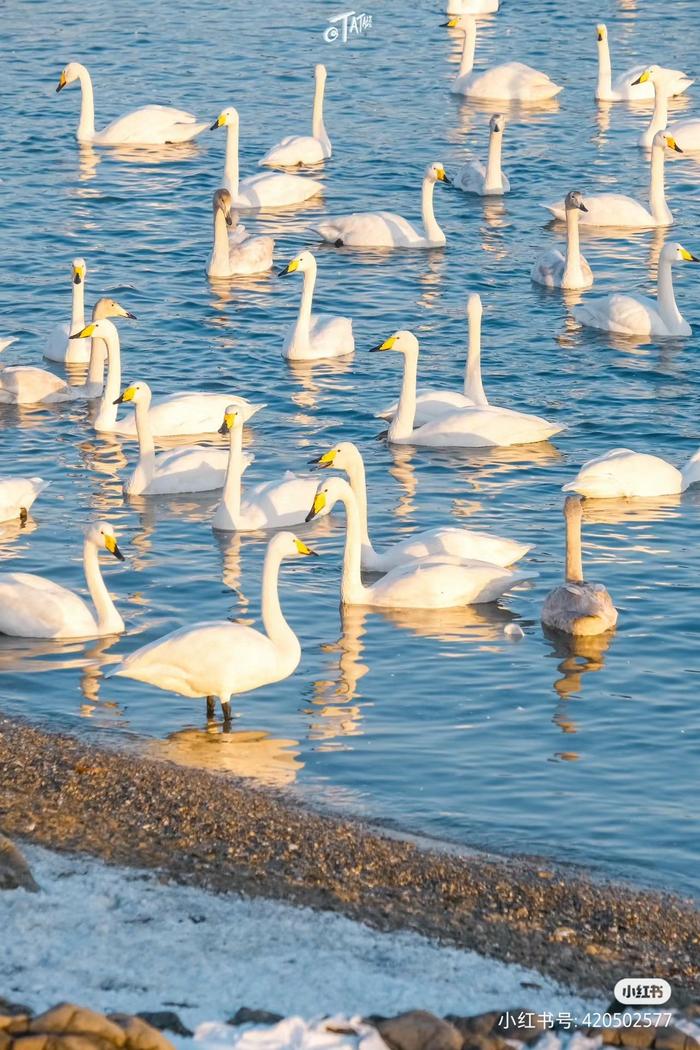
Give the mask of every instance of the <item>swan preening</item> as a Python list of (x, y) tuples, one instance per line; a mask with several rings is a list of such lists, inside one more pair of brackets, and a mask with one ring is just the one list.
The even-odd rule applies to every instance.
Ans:
[(517, 584), (537, 574), (514, 571), (501, 566), (476, 560), (462, 561), (444, 554), (401, 563), (388, 571), (381, 579), (369, 585), (363, 584), (361, 576), (362, 550), (361, 520), (357, 500), (349, 483), (342, 478), (333, 476), (319, 485), (307, 517), (310, 521), (322, 511), (330, 510), (338, 501), (344, 505), (346, 513), (346, 535), (341, 584), (341, 600), (343, 604), (396, 608), (440, 609), (495, 601)]
[(587, 206), (580, 191), (571, 191), (564, 201), (566, 224), (566, 251), (564, 255), (558, 248), (549, 249), (536, 260), (531, 271), (531, 280), (551, 288), (558, 287), (567, 290), (587, 288), (593, 284), (594, 280), (590, 266), (579, 250), (579, 215), (587, 211)]
[(618, 613), (606, 588), (602, 584), (585, 582), (582, 569), (581, 532), (582, 507), (580, 496), (567, 496), (564, 505), (564, 514), (566, 525), (566, 560), (565, 583), (551, 591), (544, 604), (541, 617), (544, 625), (556, 631), (575, 636), (589, 636), (603, 633), (615, 627), (618, 617)]
[(454, 447), (491, 447), (533, 443), (545, 440), (564, 429), (563, 425), (557, 425), (539, 417), (483, 403), (447, 412), (421, 426), (415, 427), (416, 386), (419, 345), (415, 335), (409, 331), (401, 330), (396, 332), (381, 344), (373, 348), (373, 352), (397, 351), (402, 355), (404, 362), (403, 382), (397, 410), (388, 430), (388, 440), (395, 443), (447, 448)]
[(308, 251), (303, 251), (288, 263), (280, 272), (279, 277), (301, 272), (303, 280), (299, 310), (297, 319), (288, 329), (282, 349), (283, 356), (290, 360), (305, 361), (346, 356), (354, 352), (354, 339), (352, 329), (352, 320), (346, 317), (317, 314), (312, 313), (313, 296), (317, 273), (317, 264), (314, 255)]
[(315, 85), (312, 116), (312, 135), (287, 136), (270, 149), (260, 161), (260, 166), (287, 167), (318, 163), (330, 157), (332, 153), (331, 144), (324, 125), (323, 112), (324, 95), (327, 71), (323, 64), (317, 64), (314, 71)]
[(492, 115), (489, 124), (490, 131), (487, 163), (485, 167), (479, 160), (473, 160), (466, 163), (453, 178), (453, 185), (464, 192), (477, 194), (483, 196), (500, 196), (510, 191), (509, 180), (502, 170), (501, 163), (503, 134), (506, 122), (503, 114)]
[(80, 596), (44, 577), (20, 572), (0, 572), (0, 634), (31, 638), (85, 638), (122, 633), (125, 629), (125, 625), (110, 596), (101, 574), (98, 552), (103, 549), (122, 562), (124, 558), (118, 547), (114, 530), (108, 522), (100, 521), (86, 529), (83, 550), (83, 560), (86, 583), (94, 606), (94, 612)]
[(672, 76), (676, 71), (657, 66), (650, 66), (641, 73), (636, 83), (641, 84), (652, 83), (655, 101), (654, 109), (650, 123), (638, 140), (640, 146), (647, 148), (652, 146), (656, 133), (667, 128), (682, 152), (700, 151), (700, 119), (687, 119), (674, 122), (668, 126), (668, 99), (672, 91), (673, 80)]
[(623, 335), (655, 337), (672, 337), (689, 336), (692, 332), (690, 326), (681, 315), (676, 303), (673, 285), (672, 266), (680, 262), (700, 262), (698, 258), (678, 243), (665, 244), (659, 257), (656, 300), (637, 294), (625, 294), (617, 293), (601, 298), (589, 299), (573, 309), (573, 317), (586, 326)]
[(40, 493), (46, 489), (50, 483), (38, 477), (0, 476), (0, 522), (5, 522), (18, 518), (22, 521), (26, 520), (29, 510)]
[(434, 556), (451, 557), (462, 561), (475, 560), (505, 567), (517, 562), (530, 550), (531, 546), (505, 538), (454, 526), (439, 526), (412, 534), (381, 552), (375, 550), (369, 537), (366, 481), (364, 463), (359, 449), (352, 443), (345, 441), (310, 462), (317, 469), (332, 469), (346, 472), (358, 507), (361, 538), (361, 569), (368, 572), (384, 573), (401, 565), (419, 562)]
[(596, 499), (650, 498), (680, 493), (700, 480), (700, 449), (696, 452), (680, 470), (667, 461), (655, 455), (640, 453), (624, 448), (616, 448), (585, 463), (575, 478), (563, 486), (564, 492), (575, 492), (585, 497)]
[[(579, 224), (584, 226), (639, 228), (666, 226), (673, 225), (673, 217), (666, 201), (664, 173), (665, 149), (669, 149), (679, 153), (683, 152), (672, 135), (666, 129), (656, 132), (652, 144), (650, 162), (649, 208), (645, 207), (633, 198), (612, 192), (585, 197), (585, 212), (580, 215)], [(555, 218), (560, 220), (565, 218), (565, 201), (546, 206)]]
[(279, 601), (278, 586), (279, 569), (283, 559), (309, 556), (316, 553), (290, 532), (280, 532), (269, 541), (265, 558), (262, 581), (262, 620), (264, 632), (227, 620), (201, 622), (179, 629), (131, 653), (109, 675), (129, 677), (190, 698), (207, 698), (207, 714), (213, 718), (215, 700), (219, 698), (225, 721), (231, 718), (231, 697), (286, 678), (297, 668), (301, 655), (300, 642), (284, 618)]
[(207, 123), (197, 123), (195, 115), (169, 106), (153, 105), (146, 106), (119, 117), (100, 131), (95, 130), (93, 87), (88, 70), (78, 62), (70, 62), (61, 72), (56, 91), (58, 92), (75, 81), (79, 82), (82, 96), (80, 118), (76, 136), (79, 142), (101, 145), (123, 145), (142, 146), (180, 143), (190, 141), (207, 128)]
[(229, 227), (233, 226), (231, 193), (227, 190), (222, 188), (215, 191), (213, 198), (213, 248), (209, 261), (207, 271), (208, 275), (215, 278), (259, 274), (270, 270), (273, 263), (274, 239), (268, 236), (250, 237), (242, 225), (238, 223), (233, 231), (229, 233)]
[(90, 360), (91, 340), (70, 339), (71, 334), (85, 327), (85, 317), (84, 296), (87, 267), (84, 259), (77, 258), (72, 261), (71, 274), (72, 300), (71, 321), (56, 326), (51, 332), (43, 355), (50, 360), (70, 364), (85, 364)]
[(460, 29), (464, 34), (464, 43), (459, 72), (450, 91), (475, 100), (506, 102), (538, 102), (551, 99), (561, 91), (562, 87), (554, 83), (548, 75), (520, 62), (510, 62), (497, 65), (480, 72), (474, 70), (474, 57), (476, 44), (477, 26), (475, 17), (470, 14), (461, 14), (448, 20), (445, 27)]
[(226, 126), (227, 131), (225, 162), (222, 184), (231, 194), (233, 207), (242, 210), (272, 209), (300, 204), (323, 192), (323, 184), (313, 179), (293, 174), (273, 172), (265, 172), (239, 180), (239, 115), (235, 107), (226, 107), (211, 126), (211, 131)]
[(337, 246), (430, 248), (443, 246), (446, 242), (445, 235), (435, 219), (433, 204), (433, 195), (436, 182), (450, 182), (441, 163), (433, 162), (425, 170), (422, 186), (422, 230), (413, 225), (400, 215), (389, 212), (363, 212), (340, 216), (330, 216), (314, 227), (322, 239)]
[[(597, 24), (596, 30), (598, 53), (598, 77), (595, 98), (600, 101), (612, 102), (646, 100), (654, 97), (653, 84), (639, 79), (646, 66), (633, 67), (616, 76), (613, 81), (607, 29), (606, 24)], [(688, 89), (694, 81), (681, 71), (668, 69), (668, 90), (671, 95), (680, 95)]]

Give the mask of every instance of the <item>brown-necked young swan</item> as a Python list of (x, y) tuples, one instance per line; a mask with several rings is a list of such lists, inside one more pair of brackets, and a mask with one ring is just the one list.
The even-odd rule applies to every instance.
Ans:
[(260, 274), (270, 270), (273, 262), (274, 238), (267, 236), (250, 237), (242, 224), (238, 223), (234, 226), (231, 194), (226, 188), (220, 188), (213, 193), (213, 247), (207, 269), (209, 277), (222, 278)]

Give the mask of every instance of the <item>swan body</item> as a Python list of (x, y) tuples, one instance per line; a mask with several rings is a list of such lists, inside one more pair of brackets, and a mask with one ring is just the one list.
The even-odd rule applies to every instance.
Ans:
[(59, 92), (68, 85), (77, 81), (80, 85), (82, 96), (80, 118), (76, 136), (78, 141), (100, 145), (134, 145), (139, 146), (178, 143), (191, 141), (207, 127), (207, 123), (198, 123), (192, 113), (167, 106), (153, 105), (146, 106), (119, 117), (100, 131), (95, 131), (94, 114), (94, 100), (92, 84), (88, 70), (80, 63), (70, 62), (61, 73), (56, 91)]
[(499, 0), (446, 0), (445, 14), (450, 15), (455, 15), (468, 14), (475, 15), (493, 13), (497, 12), (499, 8)]
[(40, 493), (46, 489), (50, 483), (38, 477), (24, 477), (0, 476), (0, 522), (10, 521), (16, 518), (25, 519), (29, 510)]
[(300, 204), (323, 192), (323, 184), (310, 178), (288, 173), (264, 172), (239, 181), (239, 115), (232, 106), (222, 111), (217, 119), (211, 126), (211, 130), (227, 126), (226, 156), (222, 186), (230, 192), (234, 208), (242, 210), (272, 209)]
[(437, 556), (453, 558), (459, 561), (477, 560), (504, 567), (512, 565), (520, 559), (530, 550), (531, 546), (501, 537), (453, 526), (439, 526), (413, 534), (382, 552), (375, 551), (368, 534), (367, 496), (364, 463), (360, 452), (352, 442), (343, 442), (313, 461), (315, 468), (341, 470), (347, 474), (358, 507), (361, 535), (361, 569), (368, 572), (385, 573), (401, 565), (412, 564)]
[(594, 281), (591, 269), (587, 261), (580, 252), (578, 226), (580, 213), (588, 210), (579, 191), (572, 191), (567, 196), (565, 203), (565, 210), (567, 230), (566, 253), (564, 254), (557, 248), (550, 249), (541, 254), (533, 265), (531, 272), (531, 280), (550, 288), (577, 289), (590, 287)]
[(489, 147), (486, 168), (479, 160), (473, 160), (464, 165), (453, 178), (453, 185), (464, 192), (485, 196), (500, 196), (510, 191), (510, 182), (501, 167), (501, 158), (503, 134), (506, 119), (501, 115), (493, 115), (490, 121)]
[(86, 364), (90, 360), (91, 340), (70, 339), (71, 334), (82, 329), (85, 325), (84, 290), (87, 271), (86, 263), (81, 257), (72, 261), (72, 313), (70, 322), (55, 326), (48, 339), (44, 354), (47, 359), (63, 363), (78, 364)]
[(280, 272), (280, 277), (299, 272), (303, 274), (303, 285), (297, 321), (288, 329), (283, 346), (282, 355), (289, 360), (315, 360), (349, 355), (354, 352), (354, 338), (352, 330), (352, 320), (346, 317), (312, 314), (313, 295), (317, 273), (316, 259), (311, 252), (305, 251), (296, 257)]
[(31, 638), (74, 638), (93, 637), (121, 633), (125, 628), (123, 620), (117, 611), (104, 583), (99, 566), (98, 550), (105, 549), (117, 559), (123, 561), (112, 526), (105, 522), (98, 522), (86, 531), (83, 552), (83, 558), (86, 581), (94, 607), (94, 612), (79, 595), (41, 576), (18, 572), (0, 572), (0, 634)]
[(296, 669), (302, 654), (298, 639), (284, 618), (279, 602), (278, 587), (279, 568), (283, 559), (311, 555), (315, 553), (289, 532), (281, 532), (270, 539), (265, 558), (262, 582), (262, 611), (263, 631), (226, 620), (201, 622), (181, 628), (133, 652), (122, 661), (110, 674), (135, 679), (190, 698), (219, 698), (225, 718), (230, 719), (230, 697), (285, 679)]
[(422, 185), (422, 230), (413, 225), (400, 215), (389, 212), (369, 212), (329, 217), (315, 227), (323, 241), (339, 246), (362, 247), (388, 247), (429, 248), (442, 246), (447, 242), (444, 233), (436, 221), (433, 206), (433, 195), (435, 182), (449, 182), (441, 163), (433, 163), (426, 168)]
[(678, 244), (666, 244), (660, 254), (658, 270), (658, 287), (656, 300), (637, 294), (626, 294), (616, 293), (603, 298), (591, 299), (573, 309), (573, 316), (578, 322), (586, 326), (623, 335), (655, 337), (670, 337), (689, 336), (692, 330), (678, 310), (673, 287), (672, 264), (683, 261), (696, 262), (700, 260)]
[(542, 623), (549, 628), (572, 636), (591, 636), (603, 633), (615, 627), (618, 617), (618, 613), (607, 590), (602, 584), (585, 582), (583, 577), (581, 551), (581, 522), (582, 512), (580, 496), (569, 496), (565, 501), (564, 510), (566, 525), (566, 579), (564, 584), (554, 589), (548, 596), (542, 610)]
[(635, 452), (629, 449), (619, 448), (610, 451), (585, 463), (575, 478), (563, 486), (564, 492), (575, 492), (585, 497), (598, 499), (649, 498), (680, 493), (700, 480), (700, 451), (695, 453), (681, 471), (659, 456)]
[(307, 164), (316, 164), (330, 157), (332, 153), (331, 144), (326, 131), (323, 119), (323, 103), (327, 71), (323, 64), (317, 64), (314, 71), (315, 85), (312, 119), (312, 134), (305, 136), (287, 136), (271, 148), (259, 162), (260, 166), (289, 167)]
[(654, 108), (651, 120), (648, 126), (642, 133), (638, 140), (639, 145), (645, 148), (650, 148), (657, 133), (667, 128), (682, 152), (694, 152), (700, 150), (700, 119), (687, 119), (668, 125), (668, 99), (673, 92), (673, 75), (676, 71), (653, 65), (643, 70), (635, 83), (642, 85), (652, 84), (654, 94)]
[(249, 237), (243, 226), (238, 224), (232, 236), (227, 230), (232, 224), (231, 208), (232, 200), (229, 191), (225, 189), (220, 189), (214, 192), (213, 203), (213, 248), (208, 265), (207, 272), (210, 277), (227, 277), (259, 274), (270, 270), (273, 262), (274, 238), (265, 236), (257, 237)]
[[(673, 217), (666, 201), (664, 178), (664, 163), (666, 147), (681, 154), (683, 151), (668, 130), (657, 131), (652, 144), (650, 167), (649, 209), (629, 196), (613, 193), (585, 196), (586, 211), (579, 216), (579, 225), (602, 227), (612, 226), (638, 229), (673, 225)], [(565, 220), (565, 201), (560, 201), (546, 207), (555, 218)]]
[[(598, 24), (596, 29), (598, 52), (598, 77), (595, 95), (596, 100), (610, 102), (633, 101), (652, 99), (654, 95), (653, 85), (647, 81), (640, 83), (639, 78), (647, 67), (643, 66), (633, 67), (614, 77), (613, 80), (607, 28), (604, 24)], [(681, 95), (695, 82), (680, 70), (668, 70), (669, 78), (669, 90), (671, 95)]]
[(536, 102), (554, 98), (563, 88), (556, 84), (544, 73), (520, 62), (512, 62), (496, 65), (482, 72), (474, 72), (474, 58), (477, 31), (476, 20), (472, 14), (462, 14), (449, 19), (445, 26), (461, 30), (464, 34), (464, 44), (459, 73), (452, 86), (451, 91), (474, 100), (495, 101)]

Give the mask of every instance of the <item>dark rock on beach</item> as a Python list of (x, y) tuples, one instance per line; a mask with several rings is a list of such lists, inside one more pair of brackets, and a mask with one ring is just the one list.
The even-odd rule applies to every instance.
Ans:
[(30, 868), (25, 858), (17, 846), (0, 832), (0, 890), (14, 890), (19, 888), (32, 892), (37, 892), (39, 887), (34, 878)]
[(227, 1020), (226, 1023), (233, 1026), (239, 1026), (247, 1024), (266, 1025), (273, 1025), (278, 1023), (283, 1019), (283, 1015), (276, 1013), (260, 1009), (253, 1009), (245, 1007), (240, 1007), (234, 1015)]
[(173, 1044), (158, 1031), (140, 1018), (125, 1014), (116, 1014), (108, 1016), (81, 1006), (69, 1003), (61, 1003), (38, 1015), (0, 1015), (0, 1050), (174, 1050)]
[(143, 1011), (138, 1013), (137, 1017), (146, 1022), (154, 1028), (160, 1031), (169, 1031), (181, 1036), (190, 1037), (194, 1034), (190, 1029), (185, 1026), (176, 1012), (169, 1010), (161, 1010), (159, 1011)]
[(451, 1023), (423, 1010), (414, 1010), (377, 1022), (376, 1027), (383, 1040), (391, 1050), (462, 1050), (463, 1039), (459, 1032)]

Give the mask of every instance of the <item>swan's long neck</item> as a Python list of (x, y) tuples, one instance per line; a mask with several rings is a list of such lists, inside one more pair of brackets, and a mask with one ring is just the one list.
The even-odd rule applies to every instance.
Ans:
[(470, 311), (469, 318), (468, 349), (464, 381), (464, 393), (475, 405), (488, 406), (488, 401), (482, 384), (481, 367), (481, 310), (477, 311)]
[(231, 428), (229, 435), (229, 454), (222, 497), (222, 501), (234, 525), (240, 522), (243, 466), (242, 453), (242, 437), (243, 429), (242, 424), (238, 423)]
[(359, 454), (355, 460), (354, 456), (352, 460), (345, 468), (349, 479), (351, 488), (355, 498), (358, 510), (359, 516), (362, 545), (368, 548), (372, 555), (376, 553), (373, 548), (368, 533), (368, 512), (366, 478), (364, 463)]
[(313, 296), (316, 280), (317, 269), (315, 262), (303, 271), (303, 284), (295, 331), (294, 342), (298, 349), (308, 349), (310, 341), (310, 330)]
[(464, 32), (464, 41), (458, 77), (461, 77), (469, 74), (473, 71), (476, 40), (476, 24), (472, 20)]
[(262, 584), (262, 620), (266, 634), (276, 648), (298, 662), (301, 652), (299, 641), (284, 617), (279, 600), (278, 583), (280, 565), (282, 560), (281, 552), (276, 549), (273, 542), (268, 547), (264, 562)]
[(97, 547), (90, 541), (86, 539), (83, 550), (83, 558), (86, 583), (96, 612), (98, 631), (102, 634), (121, 633), (124, 629), (125, 625), (115, 606), (104, 582), (101, 572)]
[(665, 323), (670, 326), (683, 324), (683, 319), (676, 303), (673, 284), (672, 265), (669, 260), (663, 258), (659, 259), (657, 288), (657, 301), (660, 313)]
[(239, 129), (238, 120), (227, 124), (227, 133), (223, 182), (223, 187), (229, 191), (235, 201), (238, 196), (239, 184)]
[(501, 163), (502, 153), (502, 146), (503, 136), (501, 132), (496, 132), (492, 131), (490, 135), (486, 172), (485, 176), (484, 191), (489, 192), (496, 190), (499, 191), (503, 189), (503, 180)]
[(214, 268), (228, 272), (229, 262), (229, 245), (226, 219), (224, 213), (220, 208), (216, 208), (214, 216), (213, 229), (213, 248), (211, 264)]
[(315, 85), (312, 118), (312, 135), (327, 145), (329, 141), (327, 133), (325, 128), (323, 116), (323, 110), (325, 82), (323, 77), (317, 77)]
[(404, 352), (404, 367), (401, 392), (397, 409), (388, 431), (389, 439), (402, 439), (410, 437), (414, 426), (416, 403), (417, 372), (418, 352)]
[(446, 243), (445, 235), (435, 218), (433, 203), (433, 199), (435, 183), (431, 178), (426, 177), (423, 181), (422, 188), (422, 220), (425, 233), (427, 240), (432, 243), (440, 245)]
[(567, 239), (566, 248), (566, 263), (562, 281), (564, 285), (580, 284), (584, 282), (581, 263), (579, 232), (579, 213), (577, 208), (566, 208)]
[(575, 508), (575, 510), (566, 514), (566, 581), (573, 583), (582, 583), (584, 579), (582, 565), (581, 532), (581, 512), (579, 508)]
[(79, 78), (81, 89), (81, 107), (80, 118), (76, 136), (78, 141), (83, 142), (92, 141), (95, 135), (94, 112), (94, 99), (92, 83), (88, 70), (80, 66)]
[(341, 498), (346, 512), (346, 538), (344, 552), (341, 586), (341, 602), (352, 604), (361, 604), (367, 599), (367, 588), (362, 584), (361, 575), (362, 541), (360, 512), (356, 498), (349, 484), (345, 484)]
[[(95, 422), (95, 429), (100, 430), (112, 430), (116, 422), (118, 409), (114, 402), (120, 393), (121, 383), (121, 367), (119, 338), (115, 330), (114, 334), (110, 333), (105, 337), (107, 352), (107, 375), (99, 410)], [(93, 338), (93, 347), (96, 342)]]
[(84, 287), (84, 281), (82, 280), (78, 283), (73, 282), (72, 297), (72, 310), (70, 334), (82, 330), (85, 326)]
[(107, 357), (107, 352), (105, 344), (102, 339), (92, 338), (88, 368), (88, 372), (85, 385), (93, 389), (95, 397), (102, 391), (104, 385), (105, 369), (105, 365)]
[(654, 81), (654, 91), (655, 103), (651, 121), (644, 135), (645, 143), (650, 146), (657, 131), (666, 129), (668, 121), (668, 94), (665, 85)]
[(664, 145), (654, 144), (651, 153), (649, 198), (651, 214), (657, 222), (672, 223), (672, 215), (666, 201), (665, 192), (665, 181), (664, 174), (665, 160)]
[(612, 79), (611, 60), (608, 39), (598, 40), (598, 68), (597, 95), (602, 98), (609, 97), (612, 92)]

